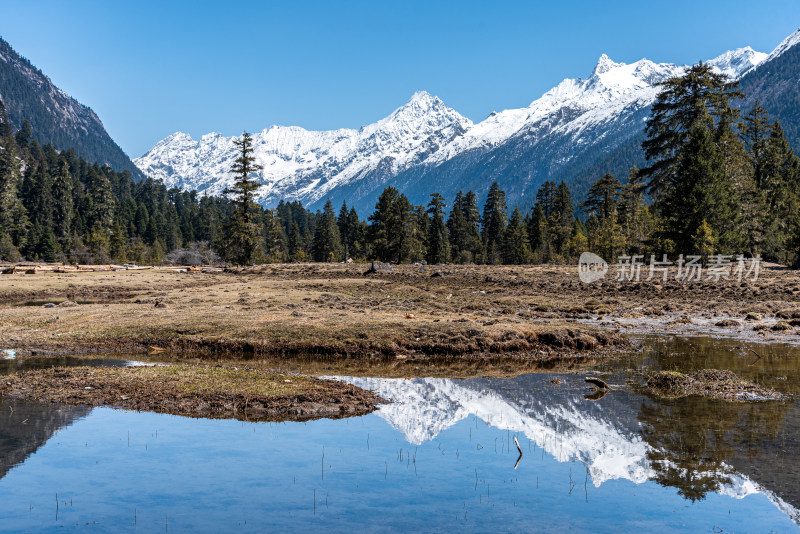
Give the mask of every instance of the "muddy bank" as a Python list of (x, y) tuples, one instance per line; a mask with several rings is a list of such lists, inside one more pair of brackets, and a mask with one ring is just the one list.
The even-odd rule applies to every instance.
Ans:
[(725, 370), (705, 369), (686, 374), (675, 371), (663, 371), (651, 374), (647, 377), (647, 386), (652, 393), (662, 397), (682, 397), (694, 395), (730, 401), (753, 401), (788, 400), (790, 396), (768, 389), (763, 388), (754, 383), (741, 378), (731, 371)]
[(277, 421), (348, 417), (373, 412), (377, 404), (387, 402), (373, 393), (347, 384), (298, 375), (278, 373), (255, 369), (170, 365), (146, 367), (114, 367), (98, 368), (88, 367), (58, 368), (28, 371), (3, 377), (0, 381), (0, 395), (28, 400), (82, 406), (106, 406), (128, 410), (149, 411), (194, 417), (229, 418), (252, 421)]

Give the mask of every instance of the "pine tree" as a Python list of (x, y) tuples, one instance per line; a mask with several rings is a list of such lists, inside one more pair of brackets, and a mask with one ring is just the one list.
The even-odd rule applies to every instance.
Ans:
[(399, 193), (394, 187), (387, 187), (382, 192), (378, 199), (373, 213), (369, 217), (370, 224), (368, 228), (369, 238), (374, 249), (373, 254), (379, 261), (398, 261), (396, 252), (392, 243), (396, 241), (397, 226), (395, 205), (398, 201)]
[(507, 209), (505, 199), (505, 194), (499, 187), (498, 183), (494, 182), (490, 188), (484, 208), (482, 221), (483, 229), (483, 241), (486, 252), (486, 263), (491, 264), (495, 264), (501, 261), (502, 238), (507, 222)]
[(24, 119), (22, 125), (22, 126), (15, 136), (16, 144), (21, 150), (27, 149), (32, 139), (32, 128), (30, 122), (26, 119)]
[[(291, 258), (290, 253), (290, 248), (279, 217), (275, 210), (266, 210), (264, 214), (264, 231), (265, 237), (263, 250), (261, 247), (256, 247), (253, 253), (253, 260), (262, 259), (269, 263), (275, 263), (284, 262)], [(298, 255), (297, 250), (294, 255)]]
[(617, 204), (618, 218), (624, 240), (624, 250), (631, 254), (639, 254), (644, 255), (650, 235), (653, 230), (650, 212), (643, 199), (643, 189), (641, 185), (638, 168), (632, 167), (626, 181), (619, 189), (619, 199)]
[(713, 124), (709, 115), (698, 114), (698, 120), (690, 130), (687, 142), (681, 149), (677, 173), (679, 179), (673, 188), (661, 195), (656, 204), (656, 208), (664, 221), (664, 236), (674, 242), (678, 251), (695, 250), (695, 235), (704, 222), (709, 226), (722, 253), (736, 253), (727, 246), (735, 240), (730, 235), (738, 230), (731, 222), (736, 215), (728, 201), (732, 196), (731, 185), (725, 178), (723, 157), (715, 143), (712, 130)]
[(648, 180), (648, 190), (656, 199), (664, 192), (674, 187), (679, 178), (678, 169), (680, 157), (683, 148), (689, 141), (690, 130), (701, 120), (709, 119), (724, 130), (735, 121), (736, 111), (730, 105), (731, 100), (744, 96), (737, 90), (737, 82), (730, 82), (725, 75), (715, 73), (708, 64), (700, 63), (691, 67), (681, 76), (669, 79), (659, 84), (661, 89), (652, 107), (645, 131), (647, 137), (642, 146), (649, 165), (641, 171), (641, 175)]
[(481, 261), (483, 244), (480, 232), (480, 214), (477, 204), (477, 198), (471, 190), (465, 194), (459, 191), (454, 200), (453, 206), (447, 222), (451, 242), (451, 254), (454, 260), (459, 263), (469, 263)]
[(587, 199), (581, 204), (582, 211), (588, 215), (593, 215), (599, 219), (603, 219), (616, 217), (617, 211), (617, 207), (621, 185), (620, 181), (610, 174), (605, 174), (596, 182), (591, 187), (587, 195)]
[(740, 129), (751, 161), (754, 179), (756, 187), (760, 190), (764, 188), (766, 177), (767, 142), (769, 135), (769, 126), (767, 112), (761, 107), (760, 103), (757, 99), (750, 113), (743, 118), (743, 123)]
[(343, 258), (346, 262), (350, 258), (351, 250), (353, 229), (350, 226), (351, 220), (349, 216), (349, 212), (345, 201), (343, 201), (337, 220), (337, 226), (338, 226), (343, 248)]
[(551, 261), (552, 255), (550, 240), (548, 233), (548, 223), (547, 218), (541, 204), (537, 201), (527, 221), (527, 230), (531, 249), (533, 252), (533, 261), (540, 263), (547, 263)]
[(99, 169), (93, 167), (88, 171), (86, 188), (87, 190), (87, 199), (89, 207), (87, 221), (88, 225), (93, 227), (96, 225), (105, 230), (109, 230), (113, 221), (115, 200), (110, 181)]
[(68, 250), (72, 233), (73, 207), (73, 181), (70, 175), (68, 163), (64, 158), (59, 161), (59, 171), (55, 176), (52, 188), (53, 208), (53, 228), (55, 236), (62, 250)]
[(431, 216), (430, 223), (428, 227), (426, 260), (428, 264), (437, 264), (448, 263), (450, 258), (450, 247), (448, 231), (447, 227), (444, 221), (443, 211), (446, 206), (444, 199), (440, 194), (436, 193), (431, 195), (427, 213)]
[(336, 217), (331, 201), (327, 199), (323, 212), (322, 218), (318, 226), (314, 235), (313, 254), (314, 260), (320, 262), (335, 262), (340, 261), (343, 253), (341, 238)]
[(502, 259), (504, 264), (523, 264), (530, 263), (532, 259), (532, 254), (526, 229), (520, 209), (516, 207), (503, 234)]
[(254, 193), (259, 188), (259, 184), (251, 179), (251, 175), (263, 168), (256, 164), (253, 156), (252, 139), (249, 133), (243, 132), (241, 138), (234, 141), (238, 151), (238, 156), (229, 171), (235, 175), (235, 181), (233, 186), (224, 192), (228, 195), (232, 195), (232, 212), (224, 228), (225, 236), (225, 246), (224, 255), (229, 262), (240, 265), (246, 265), (251, 263), (259, 241), (261, 230), (260, 226), (256, 221), (256, 211), (254, 203)]
[(302, 234), (296, 221), (293, 221), (288, 238), (288, 251), (289, 261), (295, 262), (301, 260), (303, 249)]
[(349, 234), (348, 236), (349, 252), (352, 257), (363, 258), (366, 250), (366, 226), (364, 222), (360, 220), (355, 208), (353, 206), (348, 213), (348, 221), (347, 225)]
[(0, 233), (9, 237), (12, 245), (16, 251), (26, 246), (30, 227), (30, 223), (27, 212), (19, 195), (20, 183), (20, 169), (17, 148), (14, 138), (9, 136), (0, 139)]
[(572, 234), (574, 218), (574, 206), (572, 202), (570, 190), (563, 180), (555, 191), (553, 207), (553, 211), (548, 222), (551, 234), (554, 240), (554, 248), (559, 255), (563, 255), (566, 244)]

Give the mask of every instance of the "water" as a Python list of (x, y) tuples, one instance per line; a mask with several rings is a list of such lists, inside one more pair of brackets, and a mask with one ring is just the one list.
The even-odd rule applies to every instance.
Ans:
[[(55, 531), (67, 527), (98, 531), (199, 532), (327, 529), (333, 531), (587, 531), (798, 532), (800, 497), (796, 460), (800, 447), (800, 407), (795, 402), (742, 404), (696, 399), (656, 400), (630, 387), (590, 401), (582, 375), (529, 374), (510, 379), (386, 379), (355, 377), (341, 379), (374, 389), (395, 402), (368, 416), (348, 419), (281, 424), (199, 419), (98, 408), (60, 407), (9, 400), (0, 401), (0, 530), (8, 532)], [(800, 389), (797, 357), (790, 347), (771, 346), (758, 361), (739, 354), (742, 344), (723, 340), (647, 341), (649, 348), (622, 358), (599, 369), (612, 384), (638, 381), (641, 367), (691, 369), (689, 354), (704, 367), (724, 367), (767, 381), (790, 393)], [(524, 453), (520, 460), (514, 437)]]

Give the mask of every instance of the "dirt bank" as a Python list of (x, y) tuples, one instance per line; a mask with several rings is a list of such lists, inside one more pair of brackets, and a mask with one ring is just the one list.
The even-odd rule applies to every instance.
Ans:
[(370, 392), (347, 384), (298, 375), (232, 367), (211, 367), (179, 365), (144, 367), (79, 367), (36, 370), (0, 377), (0, 394), (16, 398), (73, 405), (102, 406), (141, 411), (149, 411), (196, 417), (229, 418), (253, 421), (307, 420), (321, 418), (339, 418), (369, 413), (386, 400)]

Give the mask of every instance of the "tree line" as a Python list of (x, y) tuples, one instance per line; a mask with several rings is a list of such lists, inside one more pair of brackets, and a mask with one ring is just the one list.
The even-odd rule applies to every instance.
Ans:
[(656, 255), (698, 254), (707, 260), (714, 254), (755, 256), (789, 265), (800, 265), (800, 161), (791, 147), (778, 120), (772, 120), (758, 102), (745, 114), (735, 105), (744, 98), (736, 83), (701, 63), (690, 68), (681, 76), (663, 82), (646, 124), (646, 140), (641, 144), (648, 163), (644, 169), (631, 168), (628, 176), (621, 180), (607, 173), (589, 187), (585, 201), (576, 207), (567, 184), (547, 181), (537, 191), (534, 207), (525, 215), (516, 207), (510, 214), (503, 191), (493, 183), (480, 210), (475, 192), (458, 192), (449, 208), (441, 195), (433, 192), (426, 206), (413, 205), (404, 194), (389, 186), (379, 196), (374, 211), (364, 222), (344, 202), (337, 216), (329, 200), (321, 213), (310, 214), (299, 204), (280, 204), (273, 214), (267, 210), (269, 261), (340, 261), (352, 258), (397, 262), (509, 264), (574, 262), (583, 251), (593, 251), (611, 261), (623, 254)]
[(744, 97), (735, 84), (702, 63), (687, 69), (684, 75), (663, 82), (648, 119), (642, 148), (648, 161), (644, 169), (633, 168), (623, 180), (605, 173), (589, 188), (585, 201), (576, 206), (567, 184), (547, 181), (537, 191), (534, 207), (524, 215), (517, 206), (511, 211), (497, 182), (491, 185), (481, 207), (475, 191), (459, 192), (450, 204), (438, 193), (431, 194), (427, 205), (415, 205), (393, 186), (384, 189), (366, 220), (344, 202), (337, 212), (329, 200), (319, 212), (306, 209), (300, 202), (281, 202), (272, 210), (255, 203), (258, 184), (252, 177), (258, 170), (249, 133), (237, 140), (238, 156), (231, 170), (236, 179), (223, 198), (170, 189), (153, 180), (135, 181), (127, 171), (120, 172), (79, 159), (72, 150), (57, 152), (51, 145), (39, 146), (26, 122), (16, 134), (4, 118), (0, 101), (0, 259), (13, 261), (21, 257), (46, 261), (159, 263), (166, 260), (205, 262), (221, 259), (239, 265), (268, 262), (347, 261), (507, 264), (574, 262), (582, 251), (593, 251), (610, 260), (621, 254), (701, 254), (760, 254), (764, 259), (797, 266), (800, 253), (800, 163), (777, 120), (771, 120), (758, 102), (745, 114), (735, 106)]

